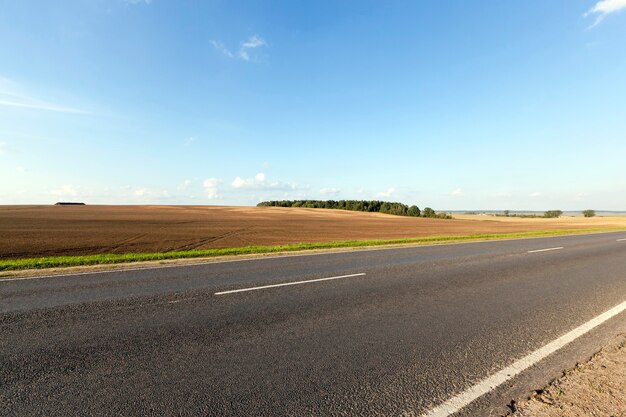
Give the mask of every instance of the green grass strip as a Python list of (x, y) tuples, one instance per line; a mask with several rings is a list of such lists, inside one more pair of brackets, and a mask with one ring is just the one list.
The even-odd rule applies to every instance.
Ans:
[(270, 246), (254, 246), (214, 249), (152, 253), (99, 254), (79, 256), (62, 256), (31, 258), (8, 260), (0, 260), (0, 271), (9, 271), (93, 265), (114, 264), (148, 261), (156, 261), (189, 258), (207, 258), (223, 256), (279, 253), (321, 249), (373, 247), (378, 246), (401, 245), (439, 244), (467, 241), (480, 241), (521, 238), (594, 233), (626, 230), (622, 228), (593, 228), (589, 229), (572, 229), (550, 230), (496, 234), (476, 234), (453, 236), (437, 236), (384, 240), (356, 240), (333, 242), (305, 243)]

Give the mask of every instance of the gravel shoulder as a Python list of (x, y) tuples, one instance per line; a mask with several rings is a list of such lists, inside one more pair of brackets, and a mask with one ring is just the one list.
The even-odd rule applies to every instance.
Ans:
[(531, 397), (512, 405), (515, 410), (509, 416), (522, 417), (579, 417), (587, 416), (622, 417), (626, 416), (626, 334), (622, 334), (614, 339), (605, 347), (584, 364), (579, 364), (573, 369), (564, 372), (562, 377), (558, 378), (545, 388), (534, 392)]

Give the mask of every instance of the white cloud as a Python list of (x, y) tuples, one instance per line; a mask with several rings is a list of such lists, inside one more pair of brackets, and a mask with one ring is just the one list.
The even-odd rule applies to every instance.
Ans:
[(229, 49), (219, 40), (210, 40), (210, 42), (217, 51), (230, 58), (237, 58), (246, 61), (251, 61), (252, 57), (250, 51), (258, 48), (265, 47), (268, 45), (265, 39), (256, 34), (251, 36), (247, 40), (242, 42), (237, 55), (236, 55)]
[(242, 44), (242, 48), (256, 48), (262, 46), (266, 46), (267, 44), (265, 40), (259, 36), (257, 35), (252, 35), (247, 41)]
[(540, 197), (542, 194), (539, 192), (534, 192), (530, 194), (530, 197), (536, 198), (534, 197)]
[[(99, 193), (90, 188), (88, 194), (89, 200), (94, 202), (99, 200), (108, 203), (116, 201), (126, 204), (130, 202), (137, 204), (169, 204), (177, 198), (171, 195), (169, 190), (164, 188), (160, 188), (138, 187), (129, 185), (125, 185), (120, 187), (106, 187)], [(81, 196), (86, 196), (85, 191), (81, 190)]]
[(299, 187), (297, 184), (293, 183), (277, 181), (268, 181), (264, 173), (259, 173), (253, 178), (242, 178), (238, 176), (232, 181), (231, 185), (234, 189), (241, 190), (252, 190), (275, 191), (292, 191), (297, 189), (308, 188), (306, 187)]
[(29, 170), (22, 166), (17, 166), (16, 169), (17, 172), (20, 173), (27, 173), (28, 171)]
[(152, 2), (152, 0), (125, 0), (125, 3), (133, 5), (139, 4), (143, 4), (150, 5)]
[(244, 60), (249, 61), (250, 57), (248, 51), (251, 49), (255, 49), (261, 47), (267, 46), (267, 42), (259, 36), (255, 34), (255, 35), (251, 36), (247, 41), (243, 42), (239, 51), (239, 57)]
[(134, 191), (134, 195), (143, 199), (146, 198), (152, 199), (156, 198), (169, 197), (169, 192), (166, 190), (154, 190), (147, 188), (141, 188)]
[(243, 179), (238, 176), (234, 179), (232, 183), (232, 187), (237, 188), (253, 187), (256, 186), (265, 185), (265, 173), (258, 173), (254, 178), (248, 179)]
[(596, 15), (596, 20), (591, 27), (598, 25), (608, 15), (612, 13), (617, 12), (621, 10), (626, 9), (626, 0), (600, 0), (583, 16)]
[(188, 189), (192, 182), (192, 180), (188, 179), (187, 179), (177, 186), (177, 189), (182, 191)]
[(56, 189), (50, 190), (50, 194), (54, 196), (65, 197), (73, 197), (78, 195), (78, 192), (74, 186), (69, 184), (66, 184)]
[(7, 152), (7, 148), (5, 143), (4, 142), (0, 142), (0, 156), (2, 156), (6, 154)]
[(464, 196), (464, 194), (461, 188), (458, 188), (452, 192), (451, 195), (454, 196)]
[(190, 146), (194, 143), (195, 143), (197, 139), (194, 137), (190, 137), (186, 139), (184, 143), (185, 146)]
[(336, 188), (323, 188), (319, 190), (322, 195), (334, 196), (338, 195), (340, 192), (340, 190)]
[(391, 187), (385, 192), (380, 192), (376, 194), (376, 197), (383, 198), (387, 198), (392, 196), (395, 191), (395, 187)]
[(210, 42), (216, 50), (220, 52), (226, 56), (230, 58), (234, 58), (234, 54), (227, 48), (225, 46), (222, 42), (215, 40), (210, 40)]
[(214, 178), (208, 178), (203, 182), (203, 186), (208, 199), (214, 199), (219, 198), (218, 189), (221, 180)]

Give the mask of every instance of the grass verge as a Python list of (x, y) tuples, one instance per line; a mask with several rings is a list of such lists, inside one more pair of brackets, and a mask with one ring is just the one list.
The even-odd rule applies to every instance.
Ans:
[(497, 234), (476, 234), (453, 236), (430, 236), (426, 237), (384, 240), (358, 240), (331, 242), (289, 244), (273, 246), (253, 246), (229, 248), (151, 253), (101, 254), (77, 256), (62, 256), (29, 258), (10, 260), (0, 260), (0, 271), (7, 271), (97, 265), (194, 258), (206, 258), (226, 256), (280, 253), (323, 249), (368, 247), (402, 245), (439, 244), (467, 241), (480, 241), (521, 238), (554, 236), (616, 231), (626, 230), (622, 228), (595, 228), (591, 229), (572, 229), (550, 230)]

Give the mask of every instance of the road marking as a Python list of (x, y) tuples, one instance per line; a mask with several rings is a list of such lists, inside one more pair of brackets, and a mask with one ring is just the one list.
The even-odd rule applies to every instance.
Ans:
[(265, 289), (270, 288), (303, 284), (323, 281), (341, 279), (360, 276), (365, 276), (367, 273), (358, 273), (356, 274), (345, 275), (325, 278), (316, 279), (301, 281), (290, 282), (278, 284), (268, 285), (248, 288), (232, 290), (220, 292), (217, 292), (213, 295), (222, 295), (243, 292)]
[(178, 299), (176, 300), (168, 301), (167, 304), (175, 304), (180, 302), (185, 301), (193, 300), (199, 298), (199, 296), (194, 296), (196, 297), (190, 297)]
[(603, 313), (544, 346), (489, 377), (436, 407), (421, 417), (439, 417), (448, 416), (457, 412), (481, 396), (495, 389), (502, 384), (561, 348), (581, 336), (610, 319), (626, 310), (626, 301)]
[(615, 240), (618, 242), (622, 241), (626, 241), (626, 238), (623, 238)]
[(564, 249), (564, 247), (553, 247), (555, 248), (550, 248), (535, 250), (527, 251), (527, 253), (535, 253), (548, 251), (552, 251), (557, 250)]

